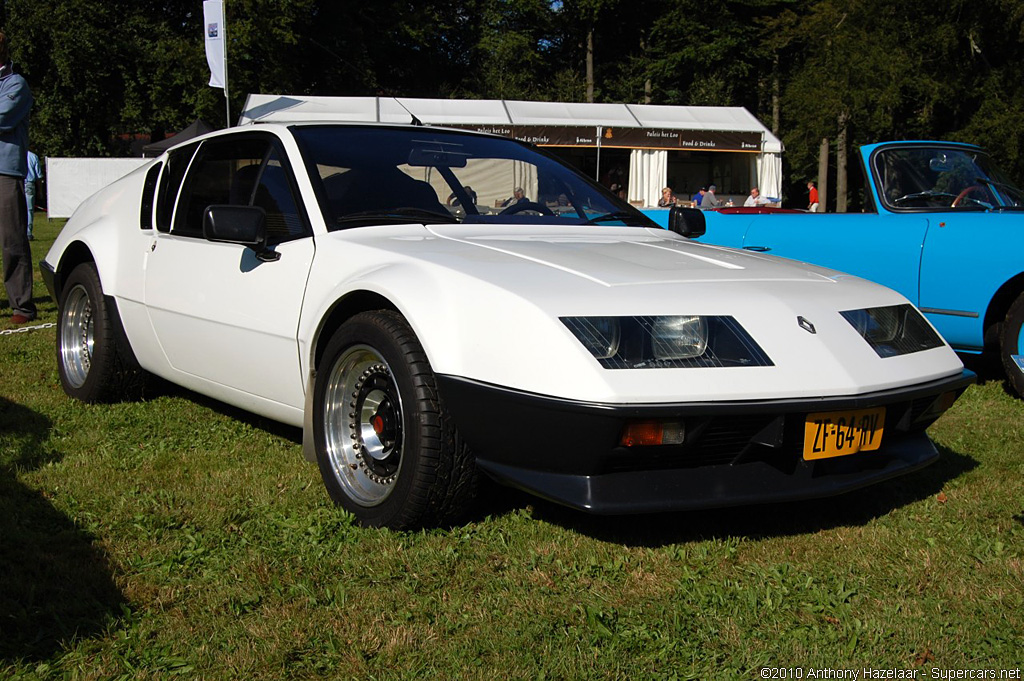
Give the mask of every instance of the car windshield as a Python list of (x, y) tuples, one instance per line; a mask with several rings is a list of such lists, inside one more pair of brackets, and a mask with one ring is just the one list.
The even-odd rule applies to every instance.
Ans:
[(987, 154), (977, 149), (929, 146), (884, 148), (875, 153), (873, 163), (883, 202), (892, 210), (949, 210), (1024, 209), (1024, 192), (1013, 184), (995, 165)]
[(618, 225), (656, 227), (651, 219), (552, 156), (515, 140), (426, 127), (410, 128), (317, 125), (292, 127), (318, 195), (327, 225), (331, 230), (385, 222), (435, 222)]

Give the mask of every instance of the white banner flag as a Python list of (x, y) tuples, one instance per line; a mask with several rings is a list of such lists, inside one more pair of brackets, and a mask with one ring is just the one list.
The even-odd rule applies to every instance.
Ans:
[(206, 57), (211, 73), (209, 86), (224, 88), (226, 71), (224, 38), (225, 28), (223, 20), (223, 0), (203, 0)]

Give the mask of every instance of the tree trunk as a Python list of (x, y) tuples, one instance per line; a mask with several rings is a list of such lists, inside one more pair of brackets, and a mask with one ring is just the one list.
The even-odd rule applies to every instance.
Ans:
[(848, 177), (847, 170), (847, 139), (848, 117), (845, 112), (841, 112), (838, 117), (839, 129), (837, 141), (837, 161), (836, 212), (843, 213), (847, 212)]
[(589, 27), (587, 34), (586, 55), (586, 102), (594, 102), (594, 34), (593, 27)]
[(772, 108), (772, 124), (771, 131), (775, 136), (779, 136), (780, 122), (780, 81), (778, 63), (778, 53), (773, 56), (772, 83), (772, 90), (771, 94)]
[[(647, 75), (644, 82), (644, 95), (643, 104), (650, 104), (652, 97), (652, 82), (650, 76)], [(649, 61), (647, 53), (647, 43), (646, 39), (642, 37), (640, 41), (640, 45), (641, 51), (644, 56), (644, 65), (645, 71), (649, 66)]]
[(823, 137), (821, 142), (819, 154), (818, 181), (818, 186), (819, 204), (817, 212), (826, 212), (827, 206), (828, 184), (829, 150), (829, 138)]

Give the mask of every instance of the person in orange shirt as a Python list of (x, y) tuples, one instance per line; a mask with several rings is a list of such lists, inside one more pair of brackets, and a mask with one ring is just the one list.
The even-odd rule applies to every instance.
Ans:
[(817, 212), (819, 205), (819, 196), (815, 181), (808, 181), (807, 186), (809, 193), (809, 199), (808, 212)]

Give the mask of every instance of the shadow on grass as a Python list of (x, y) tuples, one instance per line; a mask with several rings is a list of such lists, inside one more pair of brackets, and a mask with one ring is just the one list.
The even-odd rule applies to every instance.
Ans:
[(267, 418), (177, 385), (155, 376), (147, 376), (145, 399), (149, 400), (161, 396), (180, 398), (205, 407), (215, 412), (299, 445), (302, 443), (302, 429)]
[[(921, 471), (838, 496), (818, 500), (685, 512), (615, 516), (592, 515), (542, 500), (523, 491), (502, 486), (482, 474), (476, 504), (456, 523), (479, 522), (490, 516), (502, 516), (531, 506), (535, 518), (596, 538), (625, 545), (656, 546), (702, 540), (714, 537), (742, 536), (756, 538), (804, 534), (841, 526), (862, 525), (905, 505), (936, 495), (946, 483), (978, 465), (975, 459), (939, 446), (941, 456), (937, 462)], [(302, 441), (302, 430), (254, 414), (165, 381), (158, 381), (158, 393), (190, 400), (214, 411), (298, 444)]]
[(979, 384), (984, 384), (990, 382), (999, 382), (1004, 392), (1012, 397), (1019, 398), (1010, 386), (997, 352), (986, 352), (980, 355), (968, 354), (958, 355), (966, 368), (977, 374)]
[(687, 512), (618, 516), (589, 515), (539, 500), (534, 502), (534, 517), (600, 540), (631, 546), (654, 547), (716, 538), (741, 537), (756, 539), (812, 533), (837, 527), (862, 525), (902, 507), (938, 494), (947, 482), (976, 467), (978, 462), (967, 456), (939, 446), (941, 456), (935, 464), (908, 475), (837, 496), (814, 500)]
[(57, 459), (41, 445), (51, 425), (46, 417), (0, 397), (0, 662), (46, 659), (76, 640), (99, 634), (120, 615), (125, 599), (115, 584), (104, 552), (94, 545), (94, 538), (56, 508), (39, 492), (28, 488), (18, 481), (18, 472), (32, 469)]

